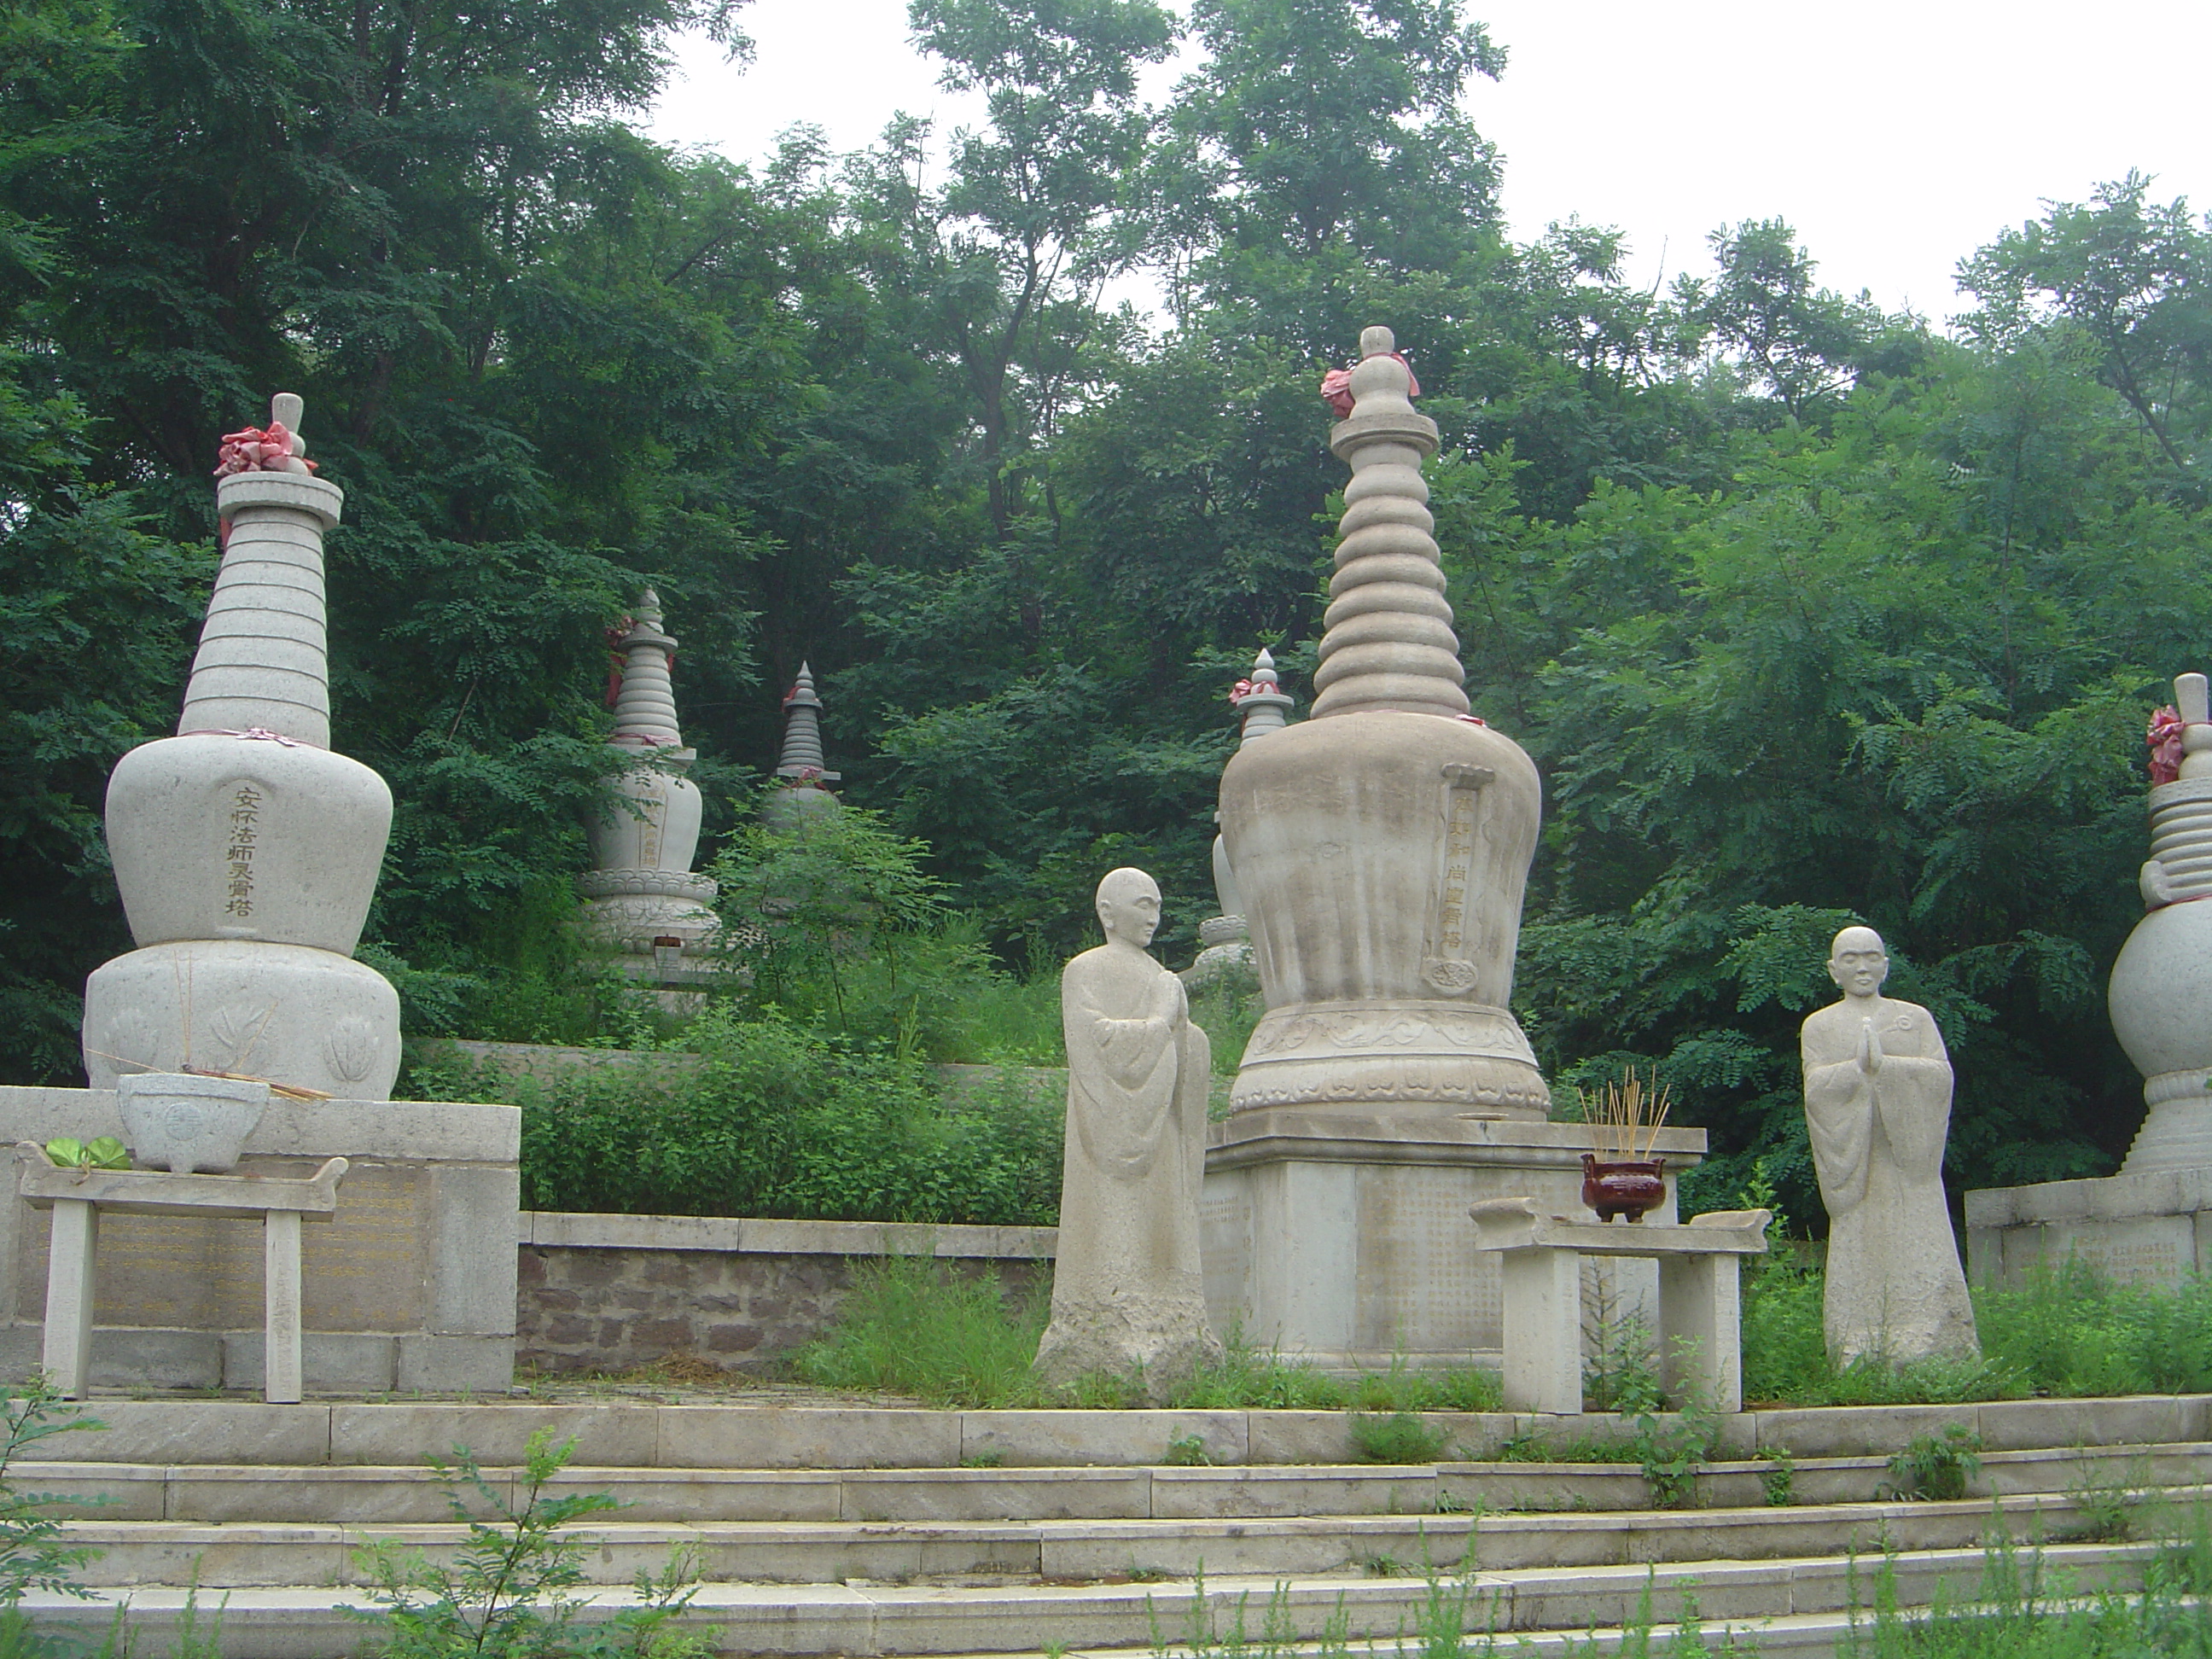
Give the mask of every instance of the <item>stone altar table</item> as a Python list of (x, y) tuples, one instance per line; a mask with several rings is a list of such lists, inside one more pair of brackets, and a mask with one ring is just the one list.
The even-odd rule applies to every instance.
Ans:
[(1501, 1252), (1504, 1269), (1504, 1406), (1506, 1410), (1571, 1414), (1582, 1410), (1582, 1262), (1585, 1255), (1652, 1257), (1659, 1262), (1658, 1345), (1662, 1390), (1671, 1407), (1700, 1395), (1724, 1413), (1741, 1410), (1739, 1256), (1765, 1253), (1769, 1210), (1705, 1213), (1684, 1223), (1603, 1224), (1544, 1213), (1534, 1198), (1487, 1200), (1471, 1207), (1480, 1250)]
[(344, 1157), (331, 1158), (307, 1180), (133, 1170), (77, 1170), (54, 1165), (37, 1142), (19, 1143), (21, 1196), (33, 1207), (52, 1210), (42, 1367), (66, 1398), (82, 1399), (88, 1391), (95, 1292), (100, 1211), (139, 1215), (260, 1218), (264, 1226), (264, 1398), (270, 1403), (299, 1403), (302, 1397), (301, 1224), (304, 1220), (329, 1221), (337, 1211), (337, 1188), (349, 1165)]

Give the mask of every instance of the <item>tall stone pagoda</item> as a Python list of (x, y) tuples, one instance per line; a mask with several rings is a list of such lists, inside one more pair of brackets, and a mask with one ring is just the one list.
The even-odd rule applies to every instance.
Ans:
[(665, 632), (658, 593), (647, 588), (630, 617), (610, 635), (622, 672), (609, 746), (635, 762), (615, 783), (616, 798), (586, 825), (595, 868), (578, 878), (584, 938), (635, 977), (668, 983), (685, 982), (676, 976), (700, 969), (720, 922), (710, 906), (718, 891), (714, 879), (691, 872), (701, 829), (702, 804), (697, 787), (683, 775), (697, 757), (682, 740), (672, 684), (676, 639)]
[[(1330, 446), (1351, 467), (1310, 719), (1237, 749), (1219, 787), (1221, 836), (1250, 934), (1266, 1011), (1248, 1044), (1231, 1093), (1231, 1116), (1210, 1133), (1206, 1200), (1208, 1297), (1216, 1324), (1329, 1365), (1495, 1362), (1502, 1339), (1497, 1258), (1477, 1256), (1469, 1205), (1480, 1198), (1533, 1196), (1567, 1212), (1578, 1207), (1583, 1127), (1547, 1121), (1550, 1094), (1510, 1003), (1523, 890), (1540, 826), (1540, 782), (1527, 754), (1471, 713), (1420, 465), (1437, 448), (1437, 428), (1412, 406), (1417, 386), (1388, 329), (1367, 329), (1357, 366), (1323, 384), (1340, 415)], [(1702, 1131), (1663, 1131), (1657, 1147), (1674, 1166), (1695, 1160)]]
[(389, 982), (352, 957), (372, 901), (393, 811), (389, 787), (373, 769), (331, 750), (323, 537), (340, 521), (343, 492), (312, 471), (301, 436), (301, 399), (278, 394), (268, 429), (230, 434), (224, 443), (216, 496), (226, 545), (175, 735), (133, 748), (116, 764), (106, 794), (106, 824), (112, 865), (137, 950), (96, 969), (87, 983), (83, 1055), (93, 1087), (111, 1089), (118, 1073), (188, 1069), (239, 1072), (350, 1100), (386, 1100), (400, 1063), (398, 999)]

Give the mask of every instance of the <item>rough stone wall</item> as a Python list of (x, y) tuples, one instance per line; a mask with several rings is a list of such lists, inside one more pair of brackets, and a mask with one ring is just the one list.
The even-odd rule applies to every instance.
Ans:
[(518, 1364), (546, 1372), (613, 1371), (683, 1358), (732, 1370), (784, 1355), (823, 1332), (848, 1291), (860, 1264), (890, 1255), (932, 1255), (964, 1275), (995, 1271), (1009, 1293), (1024, 1293), (1049, 1276), (1052, 1229), (930, 1228), (680, 1218), (526, 1215), (520, 1249), (516, 1353)]

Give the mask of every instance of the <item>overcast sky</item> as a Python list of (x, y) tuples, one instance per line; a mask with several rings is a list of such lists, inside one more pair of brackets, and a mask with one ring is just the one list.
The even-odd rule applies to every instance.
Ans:
[[(1510, 54), (1504, 80), (1471, 84), (1467, 107), (1504, 155), (1504, 205), (1516, 237), (1570, 216), (1628, 231), (1636, 279), (1709, 269), (1705, 236), (1720, 223), (1779, 215), (1795, 225), (1827, 284), (1941, 319), (1960, 307), (1951, 278), (1955, 262), (2048, 199), (2076, 200), (2133, 167), (2157, 175), (2157, 194), (2212, 208), (2212, 6), (2203, 0), (2113, 0), (2063, 7), (2039, 0), (1858, 0), (1848, 4), (1765, 0), (1474, 0), (1468, 7)], [(896, 109), (937, 116), (942, 131), (976, 117), (976, 105), (937, 88), (932, 65), (908, 46), (904, 0), (751, 0), (739, 16), (758, 48), (750, 69), (729, 67), (709, 43), (690, 43), (653, 124), (658, 137), (754, 160), (793, 121), (819, 124), (839, 149), (865, 146)], [(1151, 81), (1156, 100), (1175, 77), (1164, 72)]]

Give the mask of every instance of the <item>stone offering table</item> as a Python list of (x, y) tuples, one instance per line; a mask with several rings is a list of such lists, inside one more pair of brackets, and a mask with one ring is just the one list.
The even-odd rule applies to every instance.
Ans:
[(1696, 1397), (1728, 1413), (1741, 1410), (1739, 1256), (1765, 1253), (1769, 1210), (1705, 1213), (1686, 1223), (1602, 1224), (1547, 1214), (1532, 1198), (1489, 1200), (1472, 1206), (1480, 1249), (1503, 1254), (1504, 1409), (1571, 1414), (1582, 1411), (1583, 1259), (1586, 1256), (1650, 1257), (1658, 1261), (1659, 1318), (1656, 1334), (1663, 1392), (1671, 1407)]
[(33, 1206), (52, 1211), (44, 1334), (44, 1370), (66, 1398), (82, 1399), (88, 1389), (96, 1281), (96, 1255), (100, 1210), (123, 1214), (261, 1218), (264, 1229), (264, 1397), (270, 1403), (299, 1403), (302, 1397), (301, 1264), (302, 1220), (329, 1221), (336, 1212), (337, 1187), (349, 1165), (345, 1158), (331, 1158), (305, 1180), (57, 1167), (37, 1142), (19, 1143), (21, 1196)]

